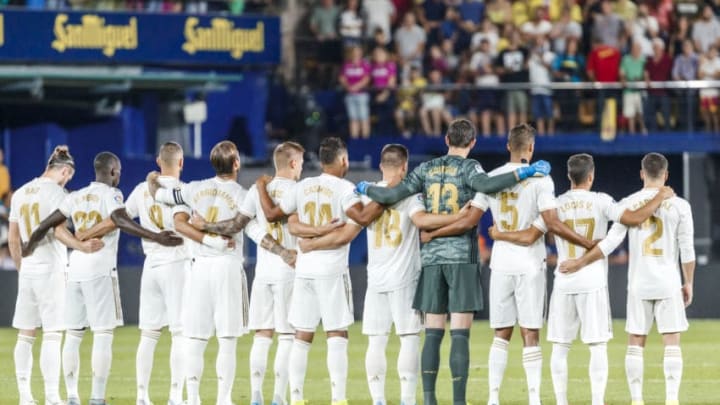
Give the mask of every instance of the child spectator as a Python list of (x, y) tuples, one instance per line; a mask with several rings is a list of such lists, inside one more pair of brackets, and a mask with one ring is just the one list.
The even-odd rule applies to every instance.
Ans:
[(548, 86), (552, 83), (551, 68), (555, 56), (552, 52), (545, 50), (545, 41), (544, 37), (539, 37), (528, 62), (530, 82), (533, 86), (530, 91), (532, 98), (532, 113), (536, 121), (538, 133), (540, 136), (547, 134), (554, 135), (554, 124), (552, 95), (552, 91)]
[(441, 48), (437, 45), (430, 46), (428, 66), (429, 70), (437, 70), (444, 76), (448, 75), (450, 69), (447, 62), (444, 54)]
[[(718, 111), (720, 92), (717, 88), (702, 88), (700, 91), (701, 113), (705, 125), (706, 131), (716, 133), (720, 131), (720, 122), (718, 116)], [(720, 77), (720, 58), (718, 55), (718, 50), (715, 45), (711, 45), (705, 55), (701, 58), (699, 68), (699, 79), (704, 80), (718, 80)]]
[[(519, 32), (513, 31), (509, 47), (501, 52), (498, 56), (496, 62), (496, 69), (502, 83), (526, 83), (529, 81), (528, 74), (528, 50), (521, 46), (521, 37)], [(525, 90), (508, 90), (505, 94), (505, 105), (507, 117), (507, 124), (509, 128), (513, 128), (517, 123), (527, 122), (528, 102), (528, 98)]]
[(403, 78), (403, 84), (402, 88), (398, 90), (398, 103), (395, 112), (395, 119), (397, 127), (405, 139), (410, 138), (411, 133), (408, 128), (407, 123), (415, 120), (417, 109), (417, 100), (419, 91), (426, 86), (427, 82), (422, 76), (418, 67), (411, 66), (407, 77)]
[[(493, 117), (495, 115), (496, 129), (497, 133), (501, 134), (505, 133), (504, 118), (500, 112), (498, 106), (498, 90), (490, 89), (478, 89), (476, 108), (480, 115), (480, 126), (481, 132), (484, 137), (490, 137)], [(470, 68), (475, 75), (475, 84), (479, 86), (498, 86), (499, 80), (493, 69), (493, 62), (494, 58), (490, 49), (490, 42), (487, 38), (483, 38), (480, 43), (479, 49), (473, 54), (470, 63)]]
[(460, 62), (460, 58), (455, 53), (454, 47), (452, 41), (447, 39), (443, 41), (441, 50), (442, 50), (447, 66), (450, 72), (451, 77), (454, 77), (457, 71)]
[[(643, 97), (642, 90), (626, 88), (623, 92), (623, 115), (628, 121), (628, 129), (630, 134), (636, 134), (636, 124), (639, 124), (643, 134), (647, 134), (643, 119)], [(620, 77), (624, 86), (629, 82), (635, 82), (642, 81), (644, 77), (645, 58), (642, 53), (642, 45), (638, 42), (633, 42), (631, 53), (623, 57), (620, 66)]]
[(374, 48), (371, 70), (373, 93), (372, 105), (374, 112), (378, 115), (380, 123), (391, 122), (392, 118), (394, 102), (393, 90), (396, 88), (397, 80), (397, 68), (395, 62), (389, 59), (387, 51), (383, 47)]
[(348, 52), (349, 56), (342, 68), (340, 82), (346, 92), (345, 101), (349, 123), (349, 129), (351, 138), (355, 139), (359, 137), (368, 138), (370, 134), (369, 103), (368, 87), (370, 83), (370, 66), (368, 62), (363, 59), (362, 49), (359, 47), (351, 47)]
[[(452, 117), (446, 106), (446, 96), (444, 91), (436, 89), (426, 91), (421, 95), (422, 103), (420, 111), (420, 118), (424, 133), (434, 137), (440, 137), (442, 133), (442, 125), (444, 121), (447, 125), (452, 121)], [(430, 82), (430, 86), (438, 86), (442, 85), (442, 73), (438, 70), (432, 70), (429, 75)]]

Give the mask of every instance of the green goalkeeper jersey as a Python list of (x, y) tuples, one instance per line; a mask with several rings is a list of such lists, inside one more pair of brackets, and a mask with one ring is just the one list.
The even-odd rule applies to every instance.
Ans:
[[(499, 191), (513, 185), (518, 181), (514, 172), (489, 178), (478, 161), (457, 156), (447, 155), (423, 163), (414, 169), (398, 186), (393, 188), (369, 187), (367, 193), (370, 198), (382, 204), (392, 204), (412, 194), (422, 193), (426, 211), (437, 214), (451, 214), (458, 211), (479, 192), (490, 193)], [(434, 239), (422, 247), (422, 266), (445, 264), (478, 263), (478, 246), (475, 227), (464, 234), (456, 236)]]

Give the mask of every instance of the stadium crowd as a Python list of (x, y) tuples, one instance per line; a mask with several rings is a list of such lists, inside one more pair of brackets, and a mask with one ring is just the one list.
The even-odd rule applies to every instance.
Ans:
[[(717, 48), (720, 37), (720, 5), (713, 3), (674, 3), (670, 0), (634, 1), (583, 0), (516, 1), (428, 0), (420, 3), (404, 0), (352, 0), (339, 5), (335, 0), (319, 0), (309, 14), (309, 29), (320, 44), (319, 69), (328, 69), (340, 79), (336, 82), (329, 81), (326, 74), (319, 75), (326, 86), (341, 85), (346, 94), (345, 101), (351, 137), (369, 137), (372, 119), (378, 122), (395, 120), (398, 131), (408, 138), (414, 131), (413, 124), (428, 136), (438, 136), (453, 117), (466, 116), (475, 121), (485, 137), (505, 130), (532, 117), (540, 134), (554, 134), (556, 120), (593, 126), (598, 124), (607, 98), (620, 101), (618, 124), (631, 133), (680, 127), (687, 118), (686, 111), (695, 111), (699, 105), (705, 130), (718, 132), (718, 89), (708, 88), (692, 94), (663, 88), (610, 90), (602, 92), (571, 90), (553, 90), (544, 86), (552, 82), (649, 82), (701, 79), (714, 80), (720, 73), (720, 59)], [(492, 87), (508, 83), (529, 83), (535, 87), (502, 91)]]
[(167, 13), (190, 13), (194, 14), (219, 13), (240, 14), (244, 12), (256, 12), (263, 11), (264, 7), (272, 2), (261, 0), (256, 1), (250, 0), (0, 0), (0, 6), (16, 6), (34, 9), (65, 10), (72, 10), (85, 11), (89, 10), (108, 11), (137, 11)]

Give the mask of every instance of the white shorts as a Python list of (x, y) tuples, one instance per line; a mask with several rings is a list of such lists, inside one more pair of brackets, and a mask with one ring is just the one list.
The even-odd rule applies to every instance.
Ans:
[(248, 298), (246, 276), (240, 260), (234, 257), (202, 257), (193, 259), (186, 281), (182, 312), (183, 335), (187, 337), (201, 339), (208, 339), (214, 335), (218, 337), (239, 337), (247, 333), (248, 307)]
[(117, 274), (117, 270), (113, 269), (111, 275), (103, 276), (89, 281), (68, 281), (67, 286), (65, 312), (66, 329), (82, 329), (89, 326), (93, 331), (102, 330), (110, 330), (123, 325), (123, 318)]
[(145, 265), (142, 275), (140, 291), (139, 320), (139, 329), (144, 330), (159, 330), (168, 325), (171, 333), (182, 332), (181, 312), (183, 297), (183, 291), (186, 275), (190, 267), (190, 260), (184, 260), (151, 267)]
[(542, 270), (528, 272), (524, 274), (506, 274), (492, 270), (490, 280), (489, 303), (490, 307), (489, 314), (491, 328), (495, 329), (513, 327), (517, 322), (520, 327), (528, 329), (541, 329), (543, 324), (546, 300), (546, 272)]
[(633, 118), (637, 116), (641, 116), (643, 112), (643, 101), (642, 94), (638, 92), (633, 92), (629, 93), (623, 93), (623, 107), (622, 109), (624, 118)]
[(579, 329), (582, 342), (587, 344), (608, 342), (613, 336), (611, 314), (607, 287), (592, 292), (571, 294), (557, 291), (553, 291), (549, 304), (547, 340), (556, 343), (571, 343), (576, 337)]
[(65, 283), (65, 273), (61, 271), (56, 271), (48, 273), (42, 277), (34, 278), (23, 277), (21, 271), (18, 278), (18, 293), (12, 327), (22, 330), (32, 330), (42, 326), (44, 331), (63, 331), (65, 326), (64, 313), (66, 284)]
[(387, 335), (390, 333), (393, 323), (395, 324), (395, 331), (397, 335), (417, 334), (421, 331), (422, 325), (420, 312), (412, 308), (414, 298), (417, 286), (417, 282), (396, 290), (384, 292), (375, 292), (367, 289), (364, 303), (362, 333), (366, 335)]
[(275, 330), (275, 332), (282, 334), (293, 334), (294, 330), (288, 320), (288, 316), (293, 288), (293, 280), (288, 280), (284, 282), (272, 283), (254, 280), (251, 290), (249, 312), (249, 330)]
[(685, 307), (681, 289), (673, 296), (668, 298), (655, 300), (644, 300), (635, 297), (628, 291), (627, 308), (626, 332), (630, 334), (639, 335), (648, 335), (652, 327), (654, 319), (657, 323), (657, 329), (660, 334), (684, 332), (688, 329), (688, 322), (686, 316)]
[(296, 329), (304, 331), (315, 331), (321, 321), (325, 331), (331, 331), (344, 330), (354, 322), (351, 282), (348, 273), (344, 273), (331, 278), (315, 279), (295, 277), (289, 317), (289, 322)]

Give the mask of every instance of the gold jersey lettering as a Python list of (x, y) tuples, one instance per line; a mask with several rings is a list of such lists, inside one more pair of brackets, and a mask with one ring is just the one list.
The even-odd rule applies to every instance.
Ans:
[(103, 54), (108, 57), (113, 57), (117, 49), (136, 49), (138, 45), (137, 17), (130, 17), (127, 25), (110, 25), (105, 23), (105, 19), (97, 15), (88, 14), (81, 17), (80, 24), (72, 24), (68, 23), (69, 18), (67, 14), (57, 14), (55, 21), (54, 28), (55, 40), (51, 43), (52, 48), (61, 53), (69, 49), (101, 49)]
[(263, 52), (265, 49), (264, 26), (264, 22), (257, 22), (255, 28), (243, 29), (245, 28), (235, 28), (233, 21), (223, 18), (213, 18), (210, 23), (210, 27), (199, 27), (199, 19), (195, 17), (190, 17), (186, 20), (185, 27), (185, 37), (186, 41), (182, 46), (183, 51), (191, 55), (201, 51), (212, 52), (229, 52), (233, 59), (241, 59), (245, 52)]

